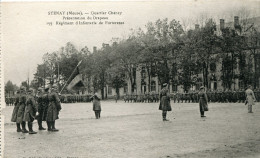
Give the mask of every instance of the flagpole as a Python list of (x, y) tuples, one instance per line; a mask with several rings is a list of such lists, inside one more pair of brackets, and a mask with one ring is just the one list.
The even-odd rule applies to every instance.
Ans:
[(59, 93), (61, 94), (62, 90), (63, 91), (67, 84), (70, 79), (76, 70), (79, 65), (81, 64), (82, 60), (77, 64), (77, 65), (75, 69), (73, 71), (68, 79)]

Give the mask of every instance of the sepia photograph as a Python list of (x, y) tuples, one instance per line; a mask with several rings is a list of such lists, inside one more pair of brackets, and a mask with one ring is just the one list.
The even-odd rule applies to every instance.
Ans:
[(260, 0), (201, 0), (135, 1), (98, 1), (7, 1), (1, 1), (0, 20), (1, 104), (0, 139), (1, 145), (0, 157), (7, 158), (177, 158), (260, 158), (260, 152)]

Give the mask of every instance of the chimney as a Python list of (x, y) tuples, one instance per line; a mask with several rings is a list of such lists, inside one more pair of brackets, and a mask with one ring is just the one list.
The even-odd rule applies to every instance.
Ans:
[(93, 53), (96, 53), (97, 51), (97, 47), (95, 45), (93, 48)]
[(195, 24), (195, 30), (198, 30), (199, 28), (199, 24)]
[(239, 25), (239, 17), (238, 16), (234, 16), (234, 27), (240, 26)]
[(223, 30), (225, 27), (225, 23), (224, 19), (220, 19), (220, 30)]

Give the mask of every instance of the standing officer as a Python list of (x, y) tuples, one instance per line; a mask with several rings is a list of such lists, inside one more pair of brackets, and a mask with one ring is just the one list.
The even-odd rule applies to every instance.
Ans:
[(252, 87), (253, 86), (249, 85), (246, 91), (245, 90), (247, 104), (248, 106), (248, 113), (253, 113), (252, 110), (252, 106), (255, 105), (256, 98), (255, 97), (254, 93), (252, 89)]
[(22, 133), (28, 133), (28, 130), (26, 130), (26, 124), (23, 120), (25, 110), (26, 102), (26, 94), (25, 87), (22, 86), (20, 89), (19, 102), (19, 106), (18, 110), (17, 115), (16, 123), (22, 124)]
[(38, 114), (39, 114), (37, 118), (39, 129), (40, 130), (45, 130), (47, 129), (43, 128), (42, 123), (43, 118), (45, 110), (46, 110), (46, 106), (45, 102), (44, 98), (45, 100), (43, 93), (43, 88), (39, 88), (38, 91), (38, 95), (37, 99), (38, 105)]
[(167, 111), (171, 111), (172, 109), (170, 104), (170, 100), (169, 91), (167, 87), (167, 83), (165, 83), (163, 84), (163, 88), (160, 92), (160, 103), (159, 110), (162, 110), (162, 113), (163, 121), (170, 121), (166, 119), (167, 113)]
[(28, 96), (27, 97), (25, 109), (24, 114), (23, 120), (24, 122), (28, 122), (29, 134), (35, 134), (38, 132), (33, 131), (33, 122), (35, 118), (37, 110), (36, 105), (36, 104), (33, 94), (33, 90), (31, 87), (28, 92)]
[(100, 104), (101, 97), (99, 97), (98, 93), (95, 93), (91, 98), (92, 101), (93, 99), (93, 110), (95, 113), (95, 115), (96, 119), (100, 119), (101, 107), (101, 102)]
[(49, 104), (48, 104), (46, 120), (47, 121), (48, 131), (56, 132), (59, 131), (59, 130), (55, 128), (55, 120), (59, 119), (59, 111), (61, 110), (61, 106), (59, 98), (57, 93), (58, 89), (57, 85), (53, 85), (51, 89), (51, 91), (48, 95), (48, 100)]
[[(14, 106), (15, 104), (13, 111), (11, 121), (13, 122), (17, 122), (17, 118), (19, 106), (20, 104), (19, 105), (20, 90), (17, 90), (14, 102)], [(17, 132), (22, 132), (20, 125), (20, 123), (16, 123), (17, 127)]]
[(207, 95), (205, 91), (205, 89), (202, 85), (200, 88), (200, 92), (198, 93), (199, 97), (199, 104), (201, 117), (207, 117), (204, 115), (205, 111), (208, 111), (208, 100)]

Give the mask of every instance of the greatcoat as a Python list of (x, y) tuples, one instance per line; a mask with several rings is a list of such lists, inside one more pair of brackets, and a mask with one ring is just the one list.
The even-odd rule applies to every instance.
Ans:
[(26, 100), (25, 107), (24, 115), (23, 120), (25, 122), (33, 122), (35, 118), (37, 110), (36, 105), (36, 103), (34, 97), (31, 95), (29, 95)]
[(208, 104), (208, 100), (207, 96), (205, 92), (199, 92), (198, 94), (199, 100), (199, 104), (200, 110), (201, 112), (208, 111), (207, 109), (209, 108), (207, 108)]
[(48, 105), (47, 110), (46, 121), (56, 121), (54, 120), (59, 119), (59, 112), (61, 109), (60, 99), (59, 98), (57, 93), (55, 92), (51, 92), (51, 93), (47, 95), (48, 99)]
[(167, 87), (164, 87), (160, 92), (160, 103), (159, 110), (166, 111), (170, 111), (172, 110), (170, 102), (169, 89), (168, 91)]
[(94, 95), (92, 98), (93, 102), (93, 111), (101, 111), (101, 107), (100, 98), (98, 96)]
[(251, 89), (247, 89), (245, 93), (246, 93), (246, 100), (248, 105), (255, 105), (256, 98), (255, 97), (254, 93)]
[(15, 98), (14, 103), (15, 106), (14, 107), (11, 119), (12, 122), (16, 122), (17, 118), (18, 111), (19, 107), (19, 96), (21, 95), (17, 95)]
[(19, 98), (19, 102), (18, 105), (19, 103), (19, 108), (18, 109), (16, 123), (22, 123), (23, 121), (24, 114), (26, 102), (27, 99), (25, 98), (27, 98), (25, 94), (20, 94)]

